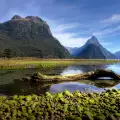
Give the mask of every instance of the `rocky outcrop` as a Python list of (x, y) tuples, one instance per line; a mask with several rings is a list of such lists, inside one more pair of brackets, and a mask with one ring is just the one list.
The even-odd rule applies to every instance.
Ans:
[(22, 19), (22, 17), (18, 15), (17, 15), (13, 16), (14, 17), (10, 20), (15, 20)]
[(81, 74), (76, 75), (72, 75), (60, 76), (61, 75), (50, 76), (44, 75), (38, 72), (32, 75), (32, 76), (28, 78), (24, 78), (21, 80), (25, 81), (28, 81), (41, 83), (56, 82), (68, 81), (72, 81), (87, 80), (96, 80), (100, 77), (110, 77), (116, 81), (120, 80), (120, 76), (113, 72), (114, 71), (108, 70), (95, 70), (97, 71), (93, 71)]

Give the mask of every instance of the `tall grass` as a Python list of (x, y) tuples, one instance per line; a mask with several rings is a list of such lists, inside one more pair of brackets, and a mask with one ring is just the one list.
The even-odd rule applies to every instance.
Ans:
[(66, 66), (75, 64), (78, 65), (90, 65), (105, 64), (110, 64), (119, 63), (120, 61), (120, 60), (116, 60), (118, 59), (114, 60), (113, 59), (111, 60), (107, 60), (99, 59), (95, 60), (91, 59), (87, 60), (89, 59), (46, 59), (30, 58), (14, 58), (12, 59), (0, 59), (0, 69), (18, 69), (33, 68), (49, 68), (57, 66)]

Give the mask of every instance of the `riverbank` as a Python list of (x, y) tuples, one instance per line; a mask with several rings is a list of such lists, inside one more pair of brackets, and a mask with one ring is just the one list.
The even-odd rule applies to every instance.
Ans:
[(46, 59), (30, 58), (13, 58), (11, 59), (0, 59), (0, 69), (20, 69), (35, 68), (39, 68), (43, 69), (48, 68), (52, 68), (56, 66), (65, 66), (74, 65), (72, 64), (77, 65), (94, 65), (107, 64), (111, 64), (120, 63), (120, 60), (107, 60), (99, 59), (95, 60), (91, 59), (90, 60), (84, 59)]
[(116, 120), (120, 118), (120, 106), (119, 108), (120, 102), (120, 90), (116, 90), (114, 89), (112, 90), (108, 90), (104, 92), (100, 93), (81, 93), (78, 91), (73, 92), (75, 93), (71, 93), (67, 90), (61, 93), (55, 94), (50, 94), (48, 91), (45, 95), (39, 96), (35, 95), (21, 96), (13, 95), (15, 96), (8, 97), (4, 96), (0, 97), (0, 119), (3, 120), (8, 120), (6, 119), (13, 120), (39, 120), (113, 120), (117, 119)]

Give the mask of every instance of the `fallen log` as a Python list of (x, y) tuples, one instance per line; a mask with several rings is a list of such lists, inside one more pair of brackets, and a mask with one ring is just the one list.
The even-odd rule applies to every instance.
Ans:
[(117, 81), (120, 80), (120, 76), (114, 72), (110, 70), (95, 70), (97, 71), (93, 71), (85, 73), (73, 75), (67, 75), (63, 76), (59, 75), (50, 76), (42, 74), (43, 73), (38, 72), (34, 74), (29, 78), (28, 77), (26, 78), (21, 79), (24, 80), (28, 80), (32, 82), (36, 82), (40, 83), (39, 82), (41, 83), (54, 82), (70, 81), (74, 81), (85, 80), (96, 80), (100, 77), (111, 77), (112, 79)]

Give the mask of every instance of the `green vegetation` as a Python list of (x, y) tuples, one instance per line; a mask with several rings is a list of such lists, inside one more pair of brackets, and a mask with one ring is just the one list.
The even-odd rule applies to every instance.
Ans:
[(40, 69), (48, 68), (52, 68), (56, 66), (63, 66), (74, 65), (72, 64), (77, 65), (91, 65), (106, 64), (112, 64), (119, 63), (120, 61), (120, 60), (104, 60), (100, 59), (98, 60), (94, 60), (90, 59), (92, 60), (76, 59), (45, 59), (29, 58), (13, 58), (11, 59), (0, 59), (0, 69), (19, 69), (34, 68), (42, 68)]
[(34, 95), (34, 94), (26, 96), (20, 95), (22, 96), (16, 95), (9, 97), (4, 96), (0, 97), (0, 120), (37, 120), (64, 120), (112, 120), (119, 119), (120, 117), (120, 106), (119, 108), (120, 102), (120, 90), (112, 89), (114, 90), (108, 90), (101, 93), (82, 93), (78, 91), (76, 91), (73, 93), (71, 93), (67, 90), (61, 93), (55, 94), (51, 94), (47, 91), (45, 95), (40, 96)]
[(3, 53), (4, 49), (10, 49), (14, 52), (16, 53), (15, 56), (20, 57), (29, 57), (48, 58), (70, 58), (70, 54), (66, 48), (62, 45), (60, 43), (56, 38), (54, 38), (50, 30), (49, 25), (45, 21), (38, 17), (32, 16), (28, 16), (24, 18), (21, 17), (17, 15), (16, 15), (10, 20), (0, 24), (0, 51), (2, 56), (5, 55), (1, 53)]
[(61, 66), (65, 66), (70, 63), (64, 63), (64, 61), (62, 65), (59, 60), (59, 62), (57, 61), (53, 61), (39, 60), (27, 60), (29, 59), (25, 60), (27, 59), (20, 60), (6, 59), (4, 60), (0, 60), (0, 69), (21, 69), (34, 68), (38, 68), (43, 69), (48, 68), (46, 69), (51, 68), (61, 65), (59, 66), (63, 67)]
[(9, 59), (10, 58), (15, 57), (15, 51), (14, 53), (11, 49), (7, 48), (9, 49), (4, 49), (4, 54), (3, 52), (4, 57)]

